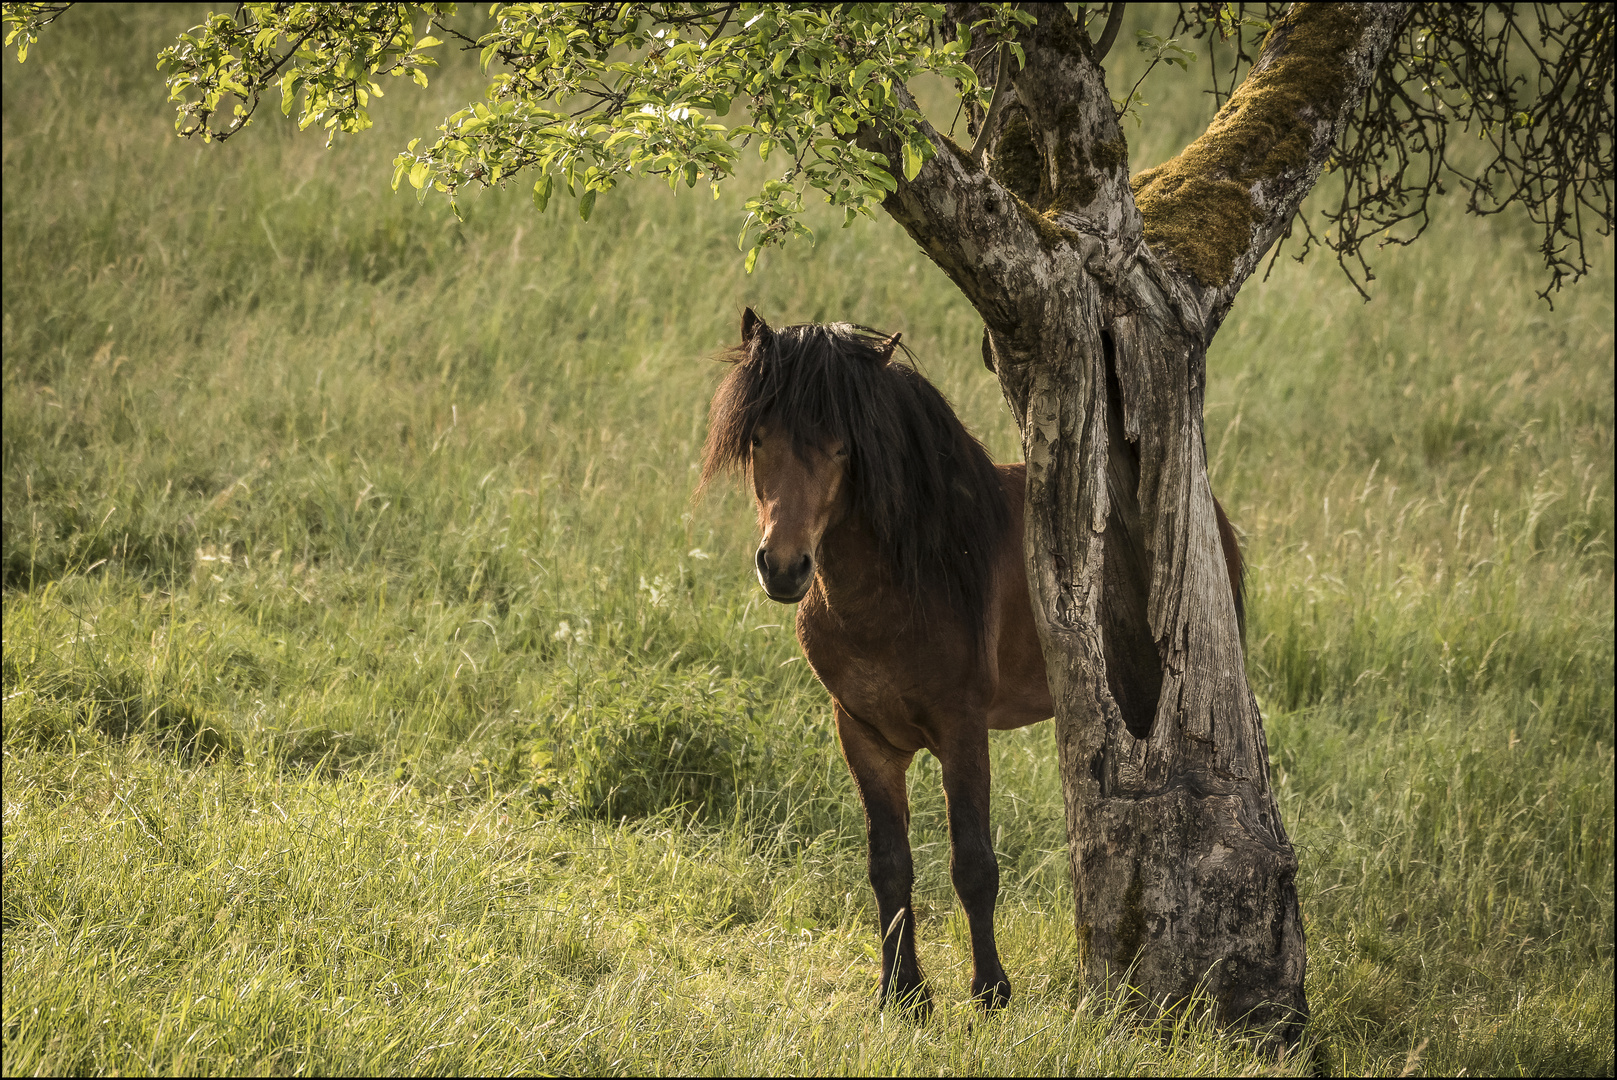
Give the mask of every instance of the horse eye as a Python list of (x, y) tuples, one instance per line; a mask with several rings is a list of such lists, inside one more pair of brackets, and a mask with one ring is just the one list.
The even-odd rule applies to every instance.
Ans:
[(845, 445), (836, 448), (833, 452), (833, 457), (839, 459), (847, 458), (849, 455), (849, 451)]
[(762, 441), (760, 435), (754, 434), (751, 438), (751, 446), (754, 450), (760, 447)]

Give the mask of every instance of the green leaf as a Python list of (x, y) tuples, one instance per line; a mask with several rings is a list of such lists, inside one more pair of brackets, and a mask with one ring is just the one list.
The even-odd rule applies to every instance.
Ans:
[(587, 190), (580, 196), (579, 203), (579, 212), (582, 219), (587, 222), (594, 205), (597, 193), (595, 190)]
[(756, 264), (761, 249), (761, 245), (752, 247), (748, 252), (745, 261), (745, 271), (748, 275), (752, 273)]
[(411, 185), (418, 190), (423, 189), (430, 172), (430, 165), (425, 161), (418, 161), (410, 168), (409, 177)]
[(300, 73), (295, 69), (286, 73), (281, 79), (282, 95), (281, 110), (284, 116), (289, 116), (295, 99), (300, 78)]
[(547, 174), (534, 184), (533, 195), (534, 205), (539, 212), (543, 213), (547, 207), (553, 188), (553, 178)]
[(924, 163), (924, 159), (920, 148), (915, 142), (905, 142), (903, 150), (905, 179), (910, 182), (916, 178)]

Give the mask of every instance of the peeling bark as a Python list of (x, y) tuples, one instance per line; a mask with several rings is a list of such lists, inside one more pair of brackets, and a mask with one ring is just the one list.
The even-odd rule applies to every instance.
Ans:
[[(1030, 586), (1054, 697), (1083, 974), (1096, 987), (1132, 986), (1156, 1006), (1173, 1006), (1198, 990), (1211, 996), (1222, 1019), (1292, 1042), (1306, 1017), (1304, 944), (1295, 884), (1297, 862), (1270, 790), (1263, 723), (1250, 688), (1206, 474), (1203, 428), (1206, 348), (1240, 287), (1306, 196), (1407, 12), (1407, 5), (1297, 5), (1275, 26), (1251, 75), (1201, 137), (1173, 162), (1129, 182), (1126, 147), (1094, 49), (1063, 5), (1044, 5), (1022, 41), (1028, 64), (1010, 74), (973, 156), (927, 128), (940, 152), (884, 206), (963, 290), (985, 320), (984, 359), (998, 375), (1021, 430), (1028, 475), (1026, 543)], [(867, 130), (859, 142), (897, 161), (897, 146)], [(985, 82), (999, 74), (993, 51), (972, 51)], [(973, 20), (973, 5), (949, 5), (949, 22)]]

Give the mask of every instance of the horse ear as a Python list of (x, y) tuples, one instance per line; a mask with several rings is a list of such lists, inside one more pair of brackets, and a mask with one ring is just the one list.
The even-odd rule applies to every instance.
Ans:
[(749, 307), (745, 309), (742, 321), (742, 337), (744, 345), (751, 344), (756, 337), (761, 337), (765, 339), (772, 333), (770, 327)]
[(895, 350), (901, 339), (901, 333), (895, 333), (892, 337), (883, 342), (876, 347), (876, 351), (881, 358), (883, 363), (890, 361)]

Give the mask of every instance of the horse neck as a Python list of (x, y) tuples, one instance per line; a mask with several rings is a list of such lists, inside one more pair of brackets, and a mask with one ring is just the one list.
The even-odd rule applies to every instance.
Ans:
[(847, 613), (873, 606), (889, 606), (903, 595), (895, 582), (893, 572), (875, 534), (861, 513), (854, 509), (840, 522), (827, 529), (820, 542), (817, 572), (818, 583), (830, 608)]

